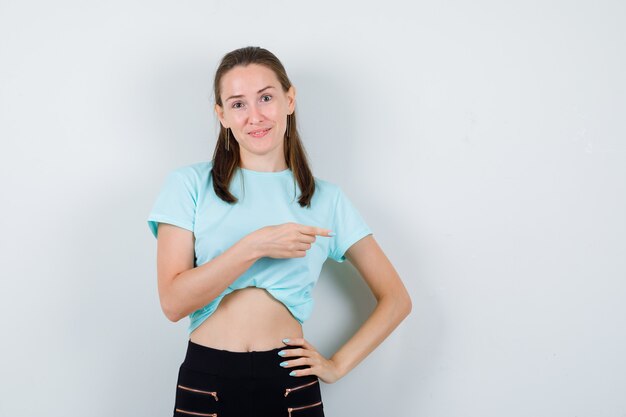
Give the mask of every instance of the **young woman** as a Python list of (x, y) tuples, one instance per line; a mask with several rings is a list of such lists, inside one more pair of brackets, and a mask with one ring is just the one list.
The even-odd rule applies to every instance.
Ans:
[[(246, 415), (299, 417), (324, 415), (319, 380), (330, 384), (343, 377), (379, 345), (411, 311), (410, 298), (398, 274), (375, 240), (370, 229), (340, 187), (312, 175), (297, 129), (295, 109), (295, 91), (281, 62), (268, 50), (257, 47), (245, 47), (226, 54), (218, 67), (214, 81), (215, 109), (221, 128), (212, 160), (176, 168), (169, 173), (148, 218), (148, 223), (157, 241), (157, 268), (159, 297), (164, 314), (173, 322), (190, 316), (190, 335), (185, 358), (179, 369), (174, 416), (242, 417)], [(323, 357), (304, 336), (301, 325), (310, 315), (313, 308), (311, 293), (326, 258), (341, 262), (348, 259), (366, 281), (377, 300), (377, 307), (356, 333), (330, 358)]]

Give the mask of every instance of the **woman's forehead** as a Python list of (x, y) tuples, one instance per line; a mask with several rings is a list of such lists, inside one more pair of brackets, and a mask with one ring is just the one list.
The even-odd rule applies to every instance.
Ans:
[(237, 66), (228, 71), (222, 78), (221, 82), (222, 86), (222, 92), (225, 97), (232, 95), (256, 95), (262, 89), (269, 86), (279, 88), (279, 83), (277, 78), (272, 70), (264, 66), (256, 64), (252, 64), (245, 66)]

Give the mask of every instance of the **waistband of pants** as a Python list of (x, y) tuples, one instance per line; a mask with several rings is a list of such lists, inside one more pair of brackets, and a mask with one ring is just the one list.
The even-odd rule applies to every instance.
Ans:
[(294, 348), (299, 348), (299, 346), (287, 346), (264, 351), (255, 351), (243, 352), (224, 350), (198, 344), (189, 340), (186, 355), (182, 366), (210, 374), (235, 378), (240, 377), (272, 377), (288, 375), (293, 370), (308, 368), (306, 365), (284, 368), (279, 365), (282, 361), (295, 359), (300, 356), (280, 357), (279, 351)]

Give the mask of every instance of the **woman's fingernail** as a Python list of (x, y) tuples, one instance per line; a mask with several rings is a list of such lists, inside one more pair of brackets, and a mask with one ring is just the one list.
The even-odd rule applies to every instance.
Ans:
[(331, 231), (331, 232), (328, 233), (328, 236), (335, 236), (336, 234), (336, 233)]
[(285, 367), (286, 366), (288, 362), (287, 361), (283, 361), (285, 362), (281, 362), (279, 365), (282, 367)]
[(284, 343), (288, 343), (290, 339), (288, 338), (286, 338), (282, 340), (283, 342)]
[(285, 351), (282, 351), (282, 350), (278, 352), (278, 355), (283, 356), (285, 355)]
[(297, 371), (293, 371), (288, 374), (291, 376), (295, 376), (296, 372)]

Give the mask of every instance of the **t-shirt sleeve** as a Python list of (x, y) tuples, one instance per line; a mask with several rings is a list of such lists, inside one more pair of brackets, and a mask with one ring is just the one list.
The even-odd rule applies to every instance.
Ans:
[(158, 234), (158, 223), (166, 223), (178, 226), (193, 232), (194, 228), (197, 197), (196, 189), (193, 185), (193, 178), (185, 174), (180, 168), (172, 171), (167, 175), (159, 193), (148, 216), (147, 222), (152, 233), (156, 238)]
[(356, 242), (366, 236), (373, 233), (363, 218), (339, 186), (337, 195), (335, 202), (332, 226), (332, 231), (336, 233), (335, 237), (330, 237), (329, 252), (328, 257), (340, 263), (345, 261), (345, 252)]

